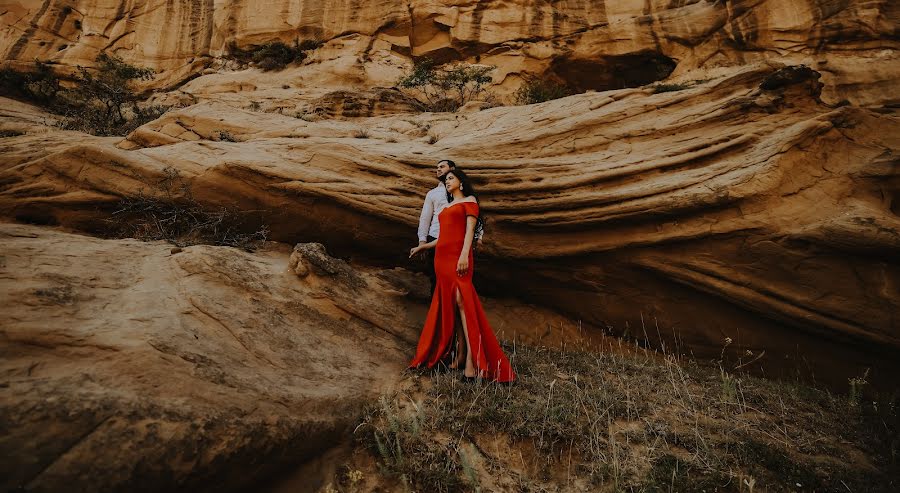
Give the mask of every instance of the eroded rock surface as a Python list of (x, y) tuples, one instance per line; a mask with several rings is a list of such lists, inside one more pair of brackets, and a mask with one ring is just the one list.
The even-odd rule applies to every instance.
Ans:
[[(244, 491), (345, 441), (362, 408), (378, 395), (391, 389), (411, 356), (427, 306), (426, 277), (403, 269), (363, 269), (329, 256), (320, 244), (299, 244), (292, 255), (285, 245), (270, 244), (253, 254), (232, 248), (199, 245), (177, 249), (166, 243), (99, 239), (35, 226), (0, 224), (0, 408), (1, 484), (4, 490), (58, 491)], [(587, 344), (591, 341), (571, 321), (551, 312), (511, 301), (485, 300), (488, 313), (502, 337), (530, 342)], [(320, 480), (314, 468), (304, 476), (304, 485), (312, 489)], [(301, 278), (295, 271), (299, 262), (310, 267)]]
[[(153, 189), (168, 167), (180, 170), (195, 198), (208, 205), (262, 211), (275, 239), (319, 241), (338, 254), (387, 265), (405, 265), (424, 191), (433, 186), (430, 168), (438, 158), (452, 158), (469, 170), (479, 186), (489, 223), (489, 238), (478, 268), (485, 277), (479, 289), (526, 297), (531, 302), (560, 309), (574, 318), (644, 340), (674, 337), (697, 354), (718, 355), (728, 337), (732, 355), (767, 353), (759, 362), (771, 372), (809, 368), (819, 378), (840, 383), (883, 361), (890, 367), (900, 347), (900, 272), (894, 260), (900, 250), (897, 177), (900, 122), (895, 111), (828, 106), (819, 100), (819, 75), (806, 69), (759, 65), (672, 92), (636, 89), (584, 94), (533, 106), (496, 108), (462, 114), (427, 114), (313, 122), (206, 102), (168, 113), (113, 146), (109, 140), (72, 145), (58, 152), (35, 152), (35, 159), (0, 171), (0, 214), (13, 219), (102, 231), (104, 214), (119, 197)], [(12, 149), (21, 149), (33, 134), (7, 139)], [(71, 138), (57, 131), (44, 130), (48, 143)], [(21, 129), (35, 128), (11, 115)]]
[(393, 84), (412, 56), (428, 56), (438, 61), (465, 60), (497, 65), (495, 79), (503, 93), (516, 89), (526, 74), (556, 77), (578, 90), (602, 90), (632, 87), (668, 77), (707, 78), (698, 71), (768, 60), (811, 65), (824, 75), (826, 101), (847, 100), (862, 105), (897, 102), (896, 80), (900, 74), (897, 58), (900, 9), (893, 1), (768, 0), (661, 2), (544, 2), (496, 1), (462, 2), (387, 1), (364, 3), (346, 0), (310, 1), (164, 2), (160, 0), (132, 3), (104, 0), (6, 2), (0, 18), (6, 26), (0, 33), (0, 57), (21, 68), (37, 59), (56, 61), (64, 68), (91, 64), (98, 53), (105, 50), (161, 72), (154, 85), (170, 88), (204, 71), (228, 68), (229, 44), (245, 47), (276, 40), (320, 39), (328, 42), (298, 68), (271, 78), (256, 71), (206, 75), (193, 82), (190, 92), (206, 94), (268, 88), (275, 94), (282, 85), (302, 81), (307, 87), (364, 88)]
[[(359, 272), (354, 283), (329, 275), (302, 280), (287, 270), (287, 254), (275, 250), (253, 254), (226, 247), (193, 246), (173, 255), (167, 243), (96, 239), (28, 226), (2, 225), (2, 361), (3, 489), (26, 487), (27, 491), (168, 490), (239, 488), (245, 479), (258, 481), (259, 474), (315, 456), (337, 443), (362, 406), (378, 392), (390, 386), (404, 366), (409, 345), (415, 340), (418, 322), (401, 295), (379, 278)], [(359, 309), (360, 304), (375, 297), (372, 309)]]

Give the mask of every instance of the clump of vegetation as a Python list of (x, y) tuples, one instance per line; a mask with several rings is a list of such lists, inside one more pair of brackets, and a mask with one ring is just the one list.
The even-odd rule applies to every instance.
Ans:
[(543, 102), (561, 98), (571, 95), (572, 91), (566, 86), (551, 80), (539, 78), (528, 78), (525, 82), (514, 94), (514, 100), (517, 105), (525, 105)]
[(46, 62), (35, 60), (35, 65), (33, 70), (29, 72), (21, 72), (8, 68), (0, 69), (0, 94), (10, 97), (15, 97), (27, 99), (43, 105), (47, 105), (54, 101), (57, 95), (62, 89), (59, 79), (53, 71), (51, 65)]
[(708, 81), (710, 79), (699, 79), (687, 82), (677, 83), (660, 83), (651, 86), (654, 94), (679, 91), (693, 87)]
[(356, 431), (358, 442), (376, 461), (386, 489), (398, 481), (417, 491), (476, 491), (488, 482), (511, 491), (753, 491), (895, 491), (898, 467), (892, 451), (898, 439), (897, 412), (893, 404), (877, 408), (797, 384), (765, 380), (650, 352), (613, 350), (601, 353), (518, 346), (505, 348), (520, 376), (514, 385), (461, 383), (458, 373), (410, 374), (403, 389), (369, 409)]
[(217, 133), (218, 139), (219, 141), (232, 142), (237, 142), (237, 139), (229, 132), (225, 130), (219, 130)]
[(232, 41), (228, 46), (228, 56), (243, 63), (253, 65), (265, 71), (280, 70), (292, 64), (300, 63), (308, 57), (306, 52), (320, 47), (323, 43), (317, 40), (295, 40), (292, 46), (280, 41), (274, 41), (244, 49), (239, 47)]
[(130, 237), (146, 241), (163, 240), (168, 241), (180, 247), (196, 244), (206, 244), (237, 247), (251, 252), (265, 242), (268, 236), (268, 229), (265, 225), (257, 226), (258, 221), (252, 221), (247, 212), (236, 212), (223, 207), (213, 210), (204, 207), (193, 198), (188, 185), (175, 168), (168, 167), (163, 170), (163, 175), (149, 194), (142, 191), (137, 196), (121, 198), (107, 220), (109, 236), (119, 238)]
[(397, 478), (409, 488), (425, 491), (462, 491), (465, 485), (459, 476), (463, 469), (458, 450), (437, 443), (428, 436), (423, 409), (412, 404), (412, 408), (401, 412), (406, 406), (398, 406), (396, 402), (390, 402), (382, 397), (378, 407), (370, 409), (369, 415), (383, 417), (384, 421), (362, 436), (371, 450), (377, 453), (380, 460), (381, 470), (383, 474)]
[(451, 112), (455, 111), (469, 102), (484, 96), (487, 92), (486, 87), (492, 80), (490, 74), (495, 68), (491, 66), (475, 65), (461, 63), (439, 67), (430, 59), (424, 58), (416, 61), (411, 72), (400, 79), (397, 84), (414, 102), (420, 111), (441, 112)]
[(79, 66), (77, 74), (71, 77), (71, 84), (64, 86), (49, 64), (37, 60), (34, 71), (23, 73), (8, 69), (0, 71), (0, 85), (4, 94), (20, 97), (34, 102), (64, 117), (59, 124), (62, 128), (82, 131), (96, 135), (126, 135), (138, 127), (161, 116), (168, 108), (157, 106), (144, 106), (140, 104), (143, 98), (134, 88), (135, 81), (152, 79), (155, 73), (152, 69), (133, 66), (114, 56), (102, 52), (96, 59), (97, 66), (91, 69)]
[(679, 91), (690, 88), (692, 84), (682, 83), (678, 83), (674, 84), (657, 84), (652, 86), (654, 94)]
[(369, 131), (363, 128), (359, 128), (353, 134), (355, 138), (360, 139), (368, 139), (370, 136)]
[(848, 402), (850, 405), (855, 407), (861, 405), (863, 390), (868, 383), (867, 379), (869, 371), (867, 368), (863, 375), (847, 379), (850, 386), (848, 398)]

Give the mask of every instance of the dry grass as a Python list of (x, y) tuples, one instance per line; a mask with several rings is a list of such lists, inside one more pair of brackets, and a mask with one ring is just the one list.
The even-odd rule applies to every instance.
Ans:
[(368, 489), (337, 482), (345, 492), (398, 488), (419, 491), (762, 491), (894, 491), (898, 484), (896, 477), (897, 415), (892, 404), (878, 408), (797, 384), (763, 380), (670, 357), (624, 355), (616, 352), (592, 353), (520, 346), (507, 349), (521, 379), (514, 385), (462, 384), (457, 373), (439, 373), (432, 376), (409, 375), (402, 389), (370, 409), (355, 433), (359, 444), (378, 469), (365, 471), (366, 460), (348, 467), (379, 478)]
[[(251, 252), (265, 242), (268, 236), (268, 228), (251, 219), (249, 211), (234, 211), (224, 207), (213, 209), (205, 207), (194, 199), (189, 186), (176, 169), (168, 167), (163, 170), (163, 177), (147, 192), (142, 190), (135, 196), (122, 197), (115, 205), (114, 209), (106, 220), (107, 227), (104, 232), (107, 236), (119, 238), (130, 237), (145, 241), (164, 240), (179, 246), (206, 244), (237, 247)], [(222, 136), (220, 131), (220, 140), (229, 140)]]

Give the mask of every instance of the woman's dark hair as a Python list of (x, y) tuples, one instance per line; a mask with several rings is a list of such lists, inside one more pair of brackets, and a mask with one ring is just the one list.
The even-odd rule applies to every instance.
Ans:
[[(476, 191), (467, 175), (460, 169), (455, 167), (455, 164), (448, 160), (443, 160), (449, 163), (452, 169), (445, 174), (443, 178), (444, 182), (446, 181), (446, 177), (452, 173), (460, 182), (461, 190), (464, 196), (472, 196), (476, 198), (476, 202), (478, 202), (478, 196)], [(479, 214), (475, 228), (476, 236), (480, 236), (483, 232), (485, 223), (483, 212), (479, 202)], [(453, 203), (453, 198), (448, 190), (447, 195), (448, 203)]]

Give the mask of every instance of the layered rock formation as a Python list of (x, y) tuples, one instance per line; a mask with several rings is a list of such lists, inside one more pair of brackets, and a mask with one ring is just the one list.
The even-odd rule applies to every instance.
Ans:
[(441, 61), (465, 60), (497, 65), (495, 80), (507, 92), (520, 84), (522, 75), (535, 74), (559, 78), (579, 90), (603, 90), (640, 85), (670, 76), (707, 78), (695, 70), (746, 64), (762, 60), (809, 64), (823, 74), (825, 100), (835, 102), (845, 99), (858, 104), (897, 103), (896, 81), (900, 74), (896, 56), (900, 8), (893, 1), (766, 0), (662, 2), (572, 2), (397, 2), (306, 1), (166, 2), (159, 0), (132, 3), (107, 0), (46, 0), (39, 2), (7, 1), (0, 16), (6, 27), (0, 34), (0, 57), (16, 66), (29, 65), (35, 58), (52, 60), (63, 68), (91, 64), (98, 53), (105, 50), (159, 71), (156, 87), (170, 87), (188, 79), (208, 67), (220, 67), (227, 57), (231, 42), (244, 47), (274, 40), (318, 39), (330, 41), (300, 68), (290, 71), (291, 77), (334, 89), (394, 84), (401, 67), (413, 56), (428, 56)]
[[(145, 491), (236, 488), (243, 482), (317, 455), (338, 442), (365, 402), (395, 381), (416, 331), (415, 313), (385, 281), (363, 272), (352, 277), (328, 276), (302, 281), (287, 270), (287, 254), (274, 251), (251, 255), (232, 248), (195, 246), (173, 255), (169, 244), (102, 240), (22, 226), (3, 225), (2, 229), (3, 261), (3, 406), (3, 489), (23, 487), (29, 491)], [(380, 299), (362, 311), (357, 307), (373, 295)]]
[[(0, 382), (3, 462), (0, 466), (0, 485), (7, 491), (243, 491), (282, 469), (316, 457), (343, 441), (363, 406), (395, 383), (412, 352), (428, 293), (424, 277), (401, 270), (352, 267), (325, 254), (321, 245), (298, 245), (293, 253), (276, 244), (252, 254), (228, 247), (194, 246), (179, 250), (166, 243), (98, 239), (31, 226), (0, 224), (0, 298), (3, 302)], [(581, 340), (573, 325), (554, 313), (508, 301), (488, 301), (487, 308), (502, 335), (538, 342), (541, 333), (515, 333), (524, 320), (560, 326), (573, 341)], [(304, 478), (309, 489), (322, 479), (311, 473)]]
[[(616, 2), (202, 2), (6, 1), (0, 9), (0, 57), (9, 68), (27, 68), (36, 59), (52, 61), (61, 73), (90, 63), (103, 50), (157, 71), (152, 102), (179, 107), (121, 139), (59, 130), (54, 116), (26, 103), (0, 98), (0, 220), (0, 272), (3, 421), (3, 487), (52, 492), (82, 483), (101, 490), (240, 489), (244, 480), (312, 458), (339, 441), (365, 401), (391, 387), (408, 356), (428, 300), (422, 277), (394, 267), (424, 268), (407, 258), (424, 192), (434, 186), (431, 168), (438, 158), (453, 158), (470, 172), (480, 190), (489, 230), (476, 267), (479, 292), (506, 296), (484, 303), (501, 338), (587, 347), (609, 332), (652, 345), (771, 375), (806, 377), (845, 390), (848, 378), (865, 374), (874, 385), (895, 390), (900, 363), (900, 121), (897, 109), (899, 3), (883, 0)], [(254, 255), (225, 247), (195, 246), (178, 251), (165, 244), (91, 238), (59, 231), (58, 226), (106, 236), (109, 216), (122, 198), (159, 194), (159, 183), (176, 172), (184, 179), (192, 198), (209, 207), (252, 212), (278, 242), (321, 242), (339, 261), (315, 244), (268, 246)], [(493, 89), (503, 100), (530, 74), (562, 81), (583, 94), (536, 105), (485, 109), (477, 102), (454, 114), (413, 113), (409, 101), (391, 87), (418, 56), (496, 65)], [(303, 63), (270, 73), (242, 66), (229, 56), (230, 46), (247, 47), (274, 40), (324, 40)], [(673, 85), (645, 86), (661, 79)]]
[[(673, 340), (699, 355), (719, 355), (728, 337), (730, 354), (745, 357), (749, 350), (768, 373), (798, 369), (841, 385), (870, 366), (878, 376), (893, 370), (900, 345), (897, 253), (900, 248), (900, 224), (897, 217), (897, 154), (900, 126), (895, 111), (826, 106), (818, 100), (817, 73), (801, 68), (780, 69), (762, 65), (671, 92), (637, 89), (584, 94), (542, 104), (459, 114), (429, 114), (318, 122), (206, 103), (171, 112), (114, 146), (108, 141), (73, 145), (59, 152), (49, 152), (69, 135), (55, 130), (14, 138), (4, 152), (33, 154), (33, 159), (0, 172), (0, 214), (17, 220), (102, 230), (104, 213), (119, 197), (151, 190), (168, 166), (178, 169), (190, 183), (194, 197), (210, 205), (259, 211), (278, 241), (318, 240), (340, 254), (389, 265), (401, 265), (412, 240), (423, 192), (432, 186), (430, 167), (438, 157), (449, 157), (466, 166), (479, 184), (489, 219), (488, 261), (481, 262), (482, 290), (517, 294), (533, 302), (561, 309), (576, 319), (645, 340)], [(30, 133), (26, 119), (10, 116), (6, 124)], [(43, 141), (40, 151), (27, 145)]]

